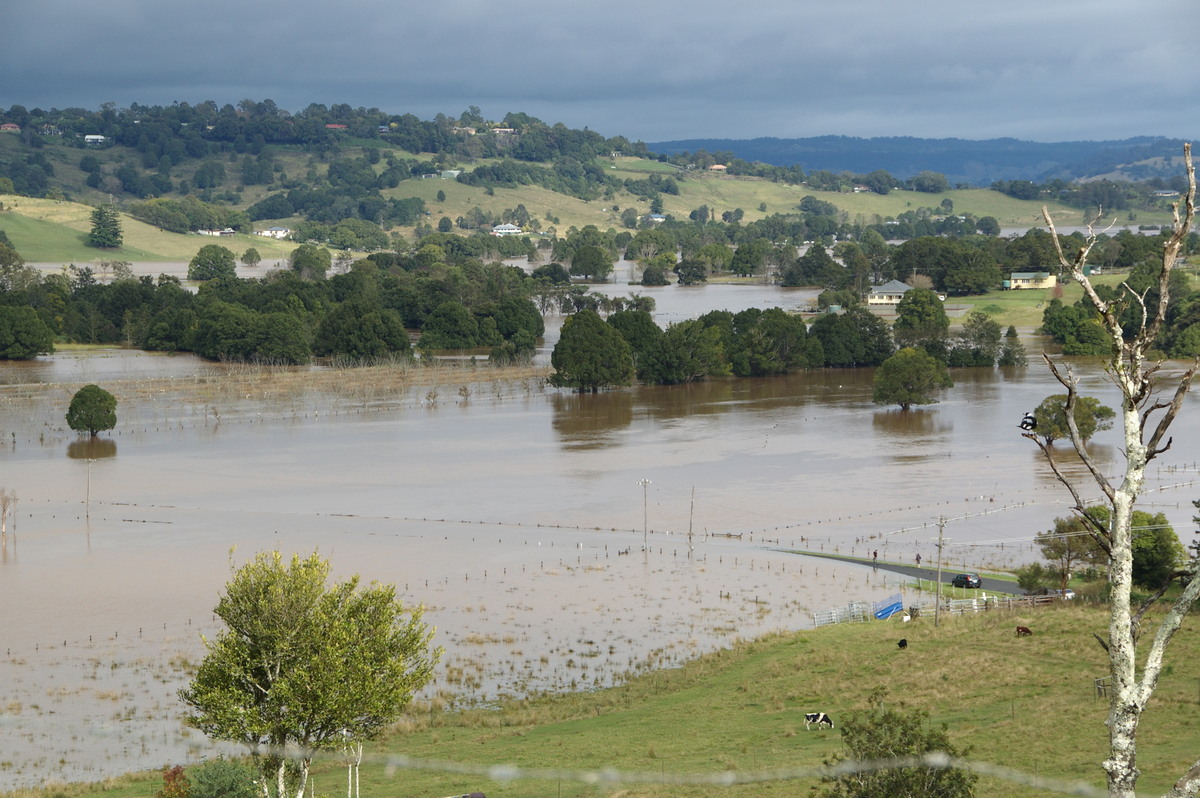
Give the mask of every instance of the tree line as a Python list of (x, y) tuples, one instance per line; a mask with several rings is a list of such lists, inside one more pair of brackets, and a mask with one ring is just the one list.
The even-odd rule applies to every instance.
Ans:
[(940, 376), (949, 367), (982, 367), (1025, 365), (1026, 355), (1013, 327), (1003, 334), (1000, 325), (981, 312), (968, 313), (961, 330), (951, 335), (948, 318), (936, 294), (927, 289), (914, 289), (900, 305), (894, 326), (862, 306), (820, 316), (809, 325), (803, 318), (776, 308), (752, 308), (740, 312), (712, 311), (694, 319), (659, 327), (645, 310), (623, 309), (604, 318), (596, 310), (584, 309), (567, 318), (552, 357), (552, 384), (585, 393), (630, 384), (636, 379), (642, 383), (672, 385), (725, 376), (771, 376), (818, 368), (884, 367), (895, 359), (893, 370), (884, 369), (885, 387), (876, 397), (882, 404), (928, 404), (937, 388), (948, 387)]
[[(405, 256), (387, 253), (346, 265), (345, 271), (328, 276), (334, 262), (328, 250), (305, 244), (293, 251), (288, 268), (253, 279), (235, 277), (235, 254), (218, 244), (204, 246), (189, 265), (189, 277), (204, 281), (194, 293), (173, 276), (134, 277), (119, 268), (111, 282), (100, 282), (90, 267), (65, 267), (61, 272), (44, 275), (17, 259), (0, 264), (0, 358), (27, 359), (52, 350), (54, 341), (124, 344), (152, 351), (191, 351), (205, 358), (278, 364), (304, 364), (316, 355), (353, 363), (410, 355), (414, 346), (421, 350), (490, 348), (493, 356), (502, 359), (528, 358), (545, 329), (540, 307), (574, 307), (586, 288), (574, 292), (551, 274), (528, 275), (520, 268), (482, 262), (468, 257), (451, 260), (435, 242)], [(13, 249), (0, 241), (0, 260)]]

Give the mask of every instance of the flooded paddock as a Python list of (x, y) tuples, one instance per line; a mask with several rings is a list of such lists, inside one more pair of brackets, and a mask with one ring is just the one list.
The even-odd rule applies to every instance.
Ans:
[[(174, 356), (112, 351), (0, 365), (0, 486), (16, 497), (0, 550), (0, 598), (3, 614), (0, 789), (59, 780), (82, 780), (202, 758), (219, 749), (179, 722), (187, 666), (204, 655), (200, 635), (217, 631), (211, 611), (232, 568), (269, 549), (329, 557), (336, 575), (395, 583), (406, 604), (423, 604), (446, 654), (424, 698), (450, 703), (610, 685), (629, 673), (672, 665), (740, 638), (812, 627), (810, 612), (914, 589), (886, 572), (788, 553), (807, 550), (933, 563), (939, 517), (946, 520), (945, 568), (979, 570), (1035, 560), (1031, 537), (1068, 513), (1068, 497), (1017, 425), (1023, 413), (1060, 388), (1043, 368), (958, 371), (941, 404), (907, 412), (871, 405), (871, 371), (845, 370), (578, 395), (547, 389), (536, 374), (495, 382), (463, 368), (413, 375), (404, 369), (345, 375), (314, 369), (271, 373)], [(1191, 396), (1176, 425), (1174, 446), (1152, 469), (1142, 508), (1164, 513), (1189, 538), (1197, 478), (1197, 399)], [(72, 392), (84, 382), (98, 382), (119, 397), (118, 427), (96, 444), (78, 440), (62, 420)], [(1115, 406), (1115, 392), (1095, 365), (1077, 364), (1086, 393)], [(1111, 474), (1122, 467), (1114, 431), (1099, 434), (1091, 449)], [(1063, 468), (1083, 472), (1061, 443)]]

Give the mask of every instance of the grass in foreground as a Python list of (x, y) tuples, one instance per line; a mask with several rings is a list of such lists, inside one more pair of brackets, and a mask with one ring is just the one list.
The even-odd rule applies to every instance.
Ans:
[[(1104, 785), (1099, 764), (1106, 748), (1105, 701), (1095, 698), (1093, 680), (1107, 673), (1105, 656), (1091, 635), (1106, 628), (1105, 608), (1075, 603), (1030, 611), (944, 618), (939, 629), (928, 619), (843, 625), (740, 644), (675, 669), (644, 674), (615, 689), (500, 704), (493, 708), (444, 714), (428, 704), (417, 705), (393, 735), (370, 748), (361, 771), (361, 793), (368, 798), (450, 795), (479, 790), (490, 796), (723, 796), (800, 795), (816, 782), (810, 778), (716, 786), (668, 783), (673, 777), (730, 772), (739, 777), (816, 766), (841, 748), (841, 729), (848, 712), (864, 708), (871, 690), (884, 686), (894, 701), (929, 710), (933, 723), (946, 723), (956, 745), (970, 747), (969, 759), (1011, 767), (1028, 774)], [(1194, 741), (1199, 738), (1195, 668), (1200, 642), (1193, 629), (1178, 636), (1157, 694), (1139, 732), (1142, 791), (1164, 791), (1196, 757)], [(563, 772), (560, 777), (495, 781), (483, 774), (388, 767), (388, 754), (481, 768), (498, 765)], [(56, 790), (64, 796), (85, 792), (113, 798), (149, 797), (162, 785), (158, 773), (87, 788)], [(314, 768), (316, 796), (337, 796), (346, 788), (346, 771), (336, 760), (324, 760)], [(574, 772), (606, 770), (659, 778), (662, 783), (616, 780), (596, 786), (570, 777)], [(977, 788), (977, 795), (1030, 796), (1050, 794), (986, 776)], [(835, 730), (804, 730), (804, 711), (828, 711), (839, 727)], [(1033, 628), (1033, 637), (1015, 638), (1017, 624)], [(910, 641), (907, 651), (896, 648), (901, 635)]]

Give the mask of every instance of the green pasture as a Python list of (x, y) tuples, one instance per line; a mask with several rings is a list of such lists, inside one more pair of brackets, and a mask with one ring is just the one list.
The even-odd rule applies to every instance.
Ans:
[[(842, 750), (841, 731), (849, 713), (865, 708), (870, 691), (883, 687), (895, 704), (929, 711), (932, 723), (947, 725), (951, 739), (970, 759), (1012, 768), (1025, 774), (1103, 786), (1106, 702), (1095, 695), (1094, 680), (1106, 674), (1106, 656), (1092, 635), (1106, 630), (1106, 609), (1077, 601), (1027, 610), (944, 617), (936, 628), (931, 618), (840, 625), (737, 644), (676, 669), (637, 672), (621, 687), (503, 703), (467, 711), (443, 711), (439, 702), (417, 704), (390, 737), (370, 745), (360, 771), (363, 798), (426, 798), (480, 791), (492, 798), (530, 796), (655, 798), (680, 795), (730, 798), (804, 795), (816, 780), (803, 772)], [(1175, 641), (1159, 687), (1139, 731), (1140, 788), (1147, 794), (1161, 794), (1195, 759), (1200, 726), (1197, 661), (1200, 637), (1186, 625)], [(89, 792), (109, 798), (150, 798), (161, 786), (160, 775), (152, 773), (116, 780), (106, 786), (55, 789), (55, 797)], [(314, 795), (335, 798), (346, 791), (346, 769), (335, 756), (314, 763)], [(975, 794), (1021, 798), (1054, 794), (984, 775)], [(803, 712), (829, 712), (838, 728), (805, 731)], [(428, 769), (398, 766), (395, 757), (442, 765)], [(730, 773), (734, 783), (724, 787), (698, 782)], [(1033, 629), (1032, 637), (1015, 638), (1017, 624)], [(609, 773), (593, 783), (578, 776), (583, 773)], [(761, 774), (790, 772), (795, 778), (760, 778)], [(906, 651), (895, 646), (900, 636), (909, 640)], [(505, 767), (502, 779), (489, 769)]]
[(120, 215), (124, 246), (113, 250), (101, 250), (85, 245), (91, 226), (91, 207), (83, 204), (0, 194), (3, 209), (0, 213), (0, 225), (23, 258), (29, 262), (57, 262), (81, 265), (103, 260), (146, 261), (188, 261), (206, 244), (219, 243), (240, 255), (251, 246), (257, 248), (264, 261), (285, 257), (297, 244), (257, 236), (241, 234), (217, 239), (206, 236), (169, 233), (124, 214)]
[[(948, 305), (965, 305), (974, 310), (986, 313), (1003, 326), (1016, 326), (1019, 332), (1031, 333), (1041, 326), (1045, 309), (1056, 295), (1056, 289), (993, 290), (985, 294), (962, 297), (952, 297), (947, 300)], [(1069, 279), (1061, 284), (1059, 295), (1064, 304), (1073, 304), (1083, 297), (1082, 287)], [(1118, 285), (1128, 275), (1109, 273), (1090, 277), (1094, 285)]]

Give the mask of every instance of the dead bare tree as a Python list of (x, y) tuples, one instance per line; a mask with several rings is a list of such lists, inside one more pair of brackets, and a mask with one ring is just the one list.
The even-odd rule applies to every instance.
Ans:
[[(1099, 297), (1083, 268), (1098, 237), (1091, 225), (1085, 242), (1072, 259), (1065, 254), (1048, 211), (1043, 209), (1063, 271), (1079, 284), (1095, 308), (1113, 347), (1105, 369), (1122, 394), (1125, 470), (1119, 484), (1105, 475), (1086, 449), (1073, 415), (1078, 396), (1076, 378), (1069, 367), (1044, 358), (1053, 374), (1067, 390), (1066, 416), (1073, 446), (1111, 508), (1107, 521), (1089, 513), (1079, 486), (1072, 483), (1057, 466), (1047, 446), (1031, 432), (1024, 435), (1038, 444), (1055, 474), (1074, 499), (1074, 508), (1108, 556), (1110, 603), (1108, 640), (1101, 642), (1109, 655), (1111, 682), (1108, 717), (1109, 753), (1103, 764), (1111, 797), (1133, 798), (1137, 780), (1136, 741), (1138, 725), (1160, 678), (1167, 648), (1190, 608), (1200, 597), (1200, 556), (1195, 556), (1175, 575), (1189, 580), (1161, 618), (1148, 649), (1138, 656), (1139, 629), (1149, 608), (1166, 594), (1166, 585), (1134, 610), (1131, 605), (1133, 551), (1131, 522), (1135, 504), (1143, 488), (1148, 462), (1169, 449), (1173, 440), (1165, 435), (1179, 412), (1196, 370), (1196, 363), (1181, 374), (1168, 375), (1160, 371), (1161, 363), (1146, 359), (1166, 319), (1171, 274), (1195, 216), (1196, 179), (1189, 145), (1185, 145), (1184, 156), (1189, 191), (1174, 206), (1173, 231), (1164, 244), (1157, 282), (1157, 302), (1147, 306), (1148, 291), (1137, 292), (1124, 282), (1117, 297), (1109, 301)], [(1167, 794), (1171, 798), (1195, 797), (1200, 790), (1200, 762), (1199, 758)], [(1121, 320), (1124, 309), (1133, 307), (1140, 326), (1135, 330), (1124, 330)], [(1161, 397), (1174, 383), (1173, 396), (1168, 400)]]

